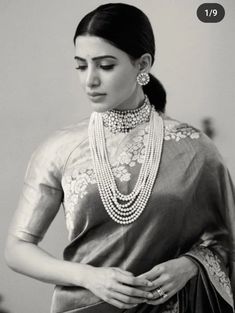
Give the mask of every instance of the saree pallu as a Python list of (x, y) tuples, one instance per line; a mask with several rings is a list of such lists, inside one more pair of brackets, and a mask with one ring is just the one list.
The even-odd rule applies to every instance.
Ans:
[[(59, 131), (42, 145), (38, 149), (33, 155), (27, 170), (22, 197), (12, 227), (14, 235), (32, 242), (40, 242), (62, 203), (70, 242), (64, 251), (64, 260), (86, 264), (98, 267), (118, 267), (131, 272), (136, 276), (145, 273), (156, 265), (181, 256), (186, 256), (198, 265), (198, 275), (189, 281), (186, 286), (164, 304), (155, 307), (144, 303), (130, 310), (121, 310), (102, 301), (88, 290), (78, 287), (55, 286), (51, 309), (51, 313), (68, 313), (85, 312), (114, 313), (118, 312), (143, 313), (223, 313), (233, 312), (233, 299), (230, 281), (233, 273), (235, 232), (234, 205), (235, 201), (234, 190), (228, 171), (213, 143), (206, 136), (196, 129), (162, 115), (164, 122), (164, 142), (159, 171), (149, 200), (142, 214), (135, 222), (128, 225), (117, 224), (107, 214), (100, 198), (90, 152), (87, 130), (89, 120), (87, 119), (74, 126)], [(128, 133), (113, 134), (105, 128), (105, 137), (108, 155), (118, 189), (125, 194), (130, 193), (135, 186), (144, 157), (149, 127), (148, 123), (139, 125)]]

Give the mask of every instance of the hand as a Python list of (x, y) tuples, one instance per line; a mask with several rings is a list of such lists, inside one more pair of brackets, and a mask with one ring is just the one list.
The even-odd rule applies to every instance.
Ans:
[[(197, 274), (197, 266), (188, 258), (183, 256), (176, 259), (173, 259), (163, 263), (159, 264), (151, 269), (151, 270), (137, 277), (144, 278), (153, 282), (153, 286), (149, 288), (149, 287), (144, 290), (153, 292), (154, 299), (148, 300), (147, 303), (153, 305), (157, 305), (161, 304), (165, 302), (183, 288), (188, 281), (190, 279)], [(160, 295), (157, 290), (160, 288)], [(161, 292), (165, 293), (161, 296)]]
[(152, 293), (142, 289), (153, 284), (144, 277), (136, 277), (131, 273), (127, 271), (117, 268), (113, 267), (103, 267), (99, 268), (90, 266), (87, 274), (86, 281), (84, 287), (88, 289), (92, 292), (98, 297), (108, 303), (121, 309), (128, 309), (138, 305), (140, 303), (146, 302), (146, 300), (153, 298)]

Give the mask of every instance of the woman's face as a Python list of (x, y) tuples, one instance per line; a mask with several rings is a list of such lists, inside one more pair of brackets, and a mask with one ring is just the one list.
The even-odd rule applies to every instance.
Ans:
[(137, 94), (137, 84), (136, 79), (139, 69), (137, 62), (132, 62), (127, 54), (121, 50), (120, 50), (99, 37), (91, 36), (79, 36), (76, 40), (76, 45), (75, 58), (80, 79), (82, 86), (90, 101), (94, 110), (98, 112), (103, 112), (114, 108), (119, 109), (125, 109), (130, 108), (131, 99)]

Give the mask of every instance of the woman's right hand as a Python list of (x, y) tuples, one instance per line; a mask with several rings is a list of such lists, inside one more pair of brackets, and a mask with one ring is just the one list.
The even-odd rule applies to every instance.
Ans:
[(136, 277), (131, 273), (122, 269), (114, 267), (101, 267), (101, 268), (89, 266), (89, 269), (86, 276), (86, 282), (84, 287), (88, 289), (98, 297), (108, 303), (118, 308), (123, 309), (128, 309), (133, 307), (139, 304), (147, 301), (153, 298), (152, 293), (143, 290), (143, 287), (149, 286), (150, 287), (152, 283), (144, 278), (140, 278)]

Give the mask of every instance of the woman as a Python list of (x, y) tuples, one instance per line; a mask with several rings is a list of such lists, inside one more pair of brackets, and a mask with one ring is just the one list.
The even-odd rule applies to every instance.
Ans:
[[(33, 155), (27, 171), (21, 200), (10, 229), (6, 252), (7, 263), (14, 270), (46, 282), (56, 284), (51, 309), (52, 313), (79, 312), (155, 312), (181, 312), (233, 312), (233, 299), (229, 278), (232, 274), (233, 250), (234, 191), (228, 172), (212, 142), (202, 133), (190, 126), (168, 118), (164, 113), (166, 98), (165, 90), (157, 79), (149, 73), (154, 60), (155, 48), (153, 31), (148, 19), (143, 12), (132, 6), (118, 3), (103, 5), (86, 15), (78, 25), (74, 38), (76, 63), (81, 84), (91, 103), (93, 111), (90, 118), (57, 132), (36, 150)], [(57, 260), (37, 246), (62, 204), (64, 208), (70, 243), (64, 250), (64, 260)]]

